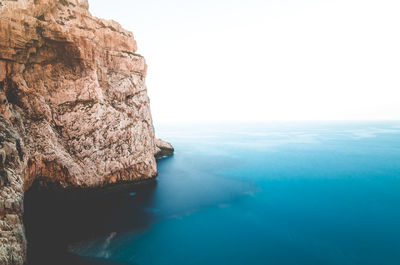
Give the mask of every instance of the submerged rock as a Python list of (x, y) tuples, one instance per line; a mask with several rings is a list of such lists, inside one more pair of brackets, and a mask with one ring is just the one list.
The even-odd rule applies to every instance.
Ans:
[(23, 264), (26, 258), (26, 243), (22, 223), (23, 194), (35, 182), (45, 185), (50, 183), (61, 187), (88, 188), (101, 187), (111, 184), (151, 179), (157, 175), (155, 156), (166, 148), (155, 139), (145, 81), (146, 65), (144, 58), (136, 53), (136, 43), (131, 32), (124, 30), (117, 22), (93, 17), (88, 10), (88, 2), (84, 0), (0, 0), (0, 142), (1, 146), (0, 217), (0, 264)]

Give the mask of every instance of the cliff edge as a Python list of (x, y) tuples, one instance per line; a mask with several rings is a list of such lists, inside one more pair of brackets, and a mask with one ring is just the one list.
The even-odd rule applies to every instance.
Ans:
[(23, 264), (26, 259), (26, 240), (22, 221), (24, 192), (35, 182), (45, 185), (56, 185), (63, 188), (71, 187), (84, 188), (100, 187), (111, 184), (138, 181), (152, 178), (157, 175), (155, 155), (162, 156), (174, 150), (170, 145), (155, 139), (145, 82), (146, 66), (144, 58), (136, 53), (137, 47), (132, 33), (123, 29), (117, 22), (95, 18), (89, 13), (87, 0), (0, 0), (0, 264)]

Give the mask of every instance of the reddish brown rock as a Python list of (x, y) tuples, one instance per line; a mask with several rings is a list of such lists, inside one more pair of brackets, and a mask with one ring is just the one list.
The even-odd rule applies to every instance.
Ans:
[(146, 65), (144, 58), (136, 53), (136, 43), (131, 32), (125, 30), (116, 22), (95, 18), (89, 13), (87, 0), (0, 0), (0, 152), (6, 157), (4, 165), (0, 165), (0, 264), (22, 264), (25, 259), (26, 245), (21, 218), (23, 210), (23, 193), (36, 181), (55, 184), (62, 187), (101, 187), (108, 184), (130, 182), (153, 178), (157, 173), (154, 154), (161, 150), (156, 146), (148, 98), (145, 85)]
[(155, 139), (156, 150), (155, 155), (156, 158), (161, 158), (172, 155), (174, 153), (174, 149), (172, 145), (171, 144), (160, 139)]

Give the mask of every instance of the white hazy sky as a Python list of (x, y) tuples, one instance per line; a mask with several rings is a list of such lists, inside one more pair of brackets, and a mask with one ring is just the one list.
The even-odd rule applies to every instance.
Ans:
[(145, 56), (148, 66), (147, 84), (155, 123), (170, 121), (199, 121), (232, 120), (245, 121), (268, 120), (331, 120), (400, 119), (400, 0), (394, 0), (167, 0), (130, 1), (126, 0), (91, 0), (90, 11), (96, 16), (115, 20), (133, 32), (138, 43), (138, 53)]

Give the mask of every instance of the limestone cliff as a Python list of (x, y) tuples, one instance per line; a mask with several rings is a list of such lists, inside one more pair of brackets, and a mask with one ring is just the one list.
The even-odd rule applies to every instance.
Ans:
[(35, 182), (45, 185), (50, 183), (62, 187), (100, 187), (110, 184), (137, 181), (154, 177), (157, 173), (154, 155), (164, 155), (166, 150), (173, 151), (168, 145), (155, 139), (145, 82), (146, 66), (144, 58), (136, 53), (136, 43), (131, 32), (125, 30), (116, 22), (93, 17), (89, 12), (87, 0), (0, 0), (0, 226), (0, 264), (21, 264), (25, 261), (26, 243), (22, 221), (24, 192)]

